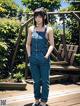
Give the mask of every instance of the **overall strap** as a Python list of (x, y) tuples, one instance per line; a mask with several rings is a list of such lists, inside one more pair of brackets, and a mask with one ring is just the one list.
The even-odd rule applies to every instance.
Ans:
[(33, 32), (36, 32), (35, 27), (34, 25), (33, 28)]
[(45, 38), (48, 40), (49, 39), (47, 33), (47, 26), (45, 26)]
[[(47, 27), (48, 26), (45, 26), (45, 30), (44, 32), (46, 35)], [(33, 26), (33, 32), (36, 32), (35, 26)]]

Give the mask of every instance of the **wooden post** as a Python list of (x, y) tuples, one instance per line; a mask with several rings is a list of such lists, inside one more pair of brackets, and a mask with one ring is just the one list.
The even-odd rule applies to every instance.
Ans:
[(80, 52), (80, 21), (79, 23), (79, 54)]
[(11, 77), (13, 77), (13, 67), (16, 56), (19, 44), (21, 37), (23, 29), (23, 28), (22, 26), (19, 32), (19, 34), (15, 47), (15, 49), (12, 59), (10, 70), (11, 70)]
[(65, 61), (69, 62), (68, 61), (68, 56), (66, 43), (65, 34), (65, 17), (63, 13), (63, 30), (62, 39), (64, 48), (64, 52), (65, 58), (64, 57)]
[[(25, 28), (26, 35), (25, 38), (25, 65), (26, 63), (25, 70), (25, 79), (27, 79), (28, 75), (28, 58), (27, 54), (26, 45), (28, 33), (28, 23)], [(27, 13), (26, 18), (28, 21), (28, 15)]]
[(27, 25), (25, 28), (26, 33), (25, 40), (25, 79), (27, 79), (28, 73), (28, 59), (26, 47), (27, 37), (28, 29), (27, 31), (28, 27)]

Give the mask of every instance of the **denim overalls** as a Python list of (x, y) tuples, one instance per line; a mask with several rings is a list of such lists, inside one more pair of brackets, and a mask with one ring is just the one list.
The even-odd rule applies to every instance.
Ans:
[[(39, 32), (34, 29), (34, 31), (32, 33), (31, 49), (30, 64), (31, 72), (34, 83), (34, 95), (35, 99), (41, 99), (41, 101), (46, 102), (47, 102), (48, 98), (49, 90), (49, 81), (50, 65), (50, 58), (47, 59), (44, 57), (47, 52), (48, 48), (48, 40), (47, 40), (45, 35), (46, 33), (46, 29), (47, 29), (45, 26), (45, 31), (43, 32)], [(41, 90), (41, 86), (42, 84), (42, 88)]]

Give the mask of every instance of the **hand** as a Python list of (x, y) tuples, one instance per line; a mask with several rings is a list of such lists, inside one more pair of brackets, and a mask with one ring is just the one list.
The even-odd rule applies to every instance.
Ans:
[(48, 59), (48, 56), (45, 55), (44, 57), (46, 58), (44, 59)]

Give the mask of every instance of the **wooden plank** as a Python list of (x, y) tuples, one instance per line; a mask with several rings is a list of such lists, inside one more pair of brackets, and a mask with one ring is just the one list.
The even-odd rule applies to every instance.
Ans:
[(71, 66), (72, 65), (75, 57), (76, 51), (77, 53), (78, 45), (75, 45), (74, 48), (74, 53), (73, 51), (70, 61)]
[(60, 50), (58, 50), (61, 55), (62, 58), (64, 58), (64, 51), (63, 44), (60, 44), (59, 49)]
[(73, 52), (74, 46), (73, 45), (69, 45), (68, 54), (68, 58), (70, 61), (70, 58)]
[(71, 105), (72, 106), (78, 104), (80, 104), (80, 98), (75, 98), (71, 99), (71, 97), (69, 100), (65, 100), (55, 103), (54, 102), (54, 106), (70, 106)]
[(80, 105), (80, 93), (78, 94), (74, 94), (66, 96), (63, 96), (59, 98), (53, 98), (49, 100), (48, 104), (51, 106), (53, 106), (54, 103), (54, 106), (75, 106), (73, 105), (77, 106), (75, 105), (78, 104)]

